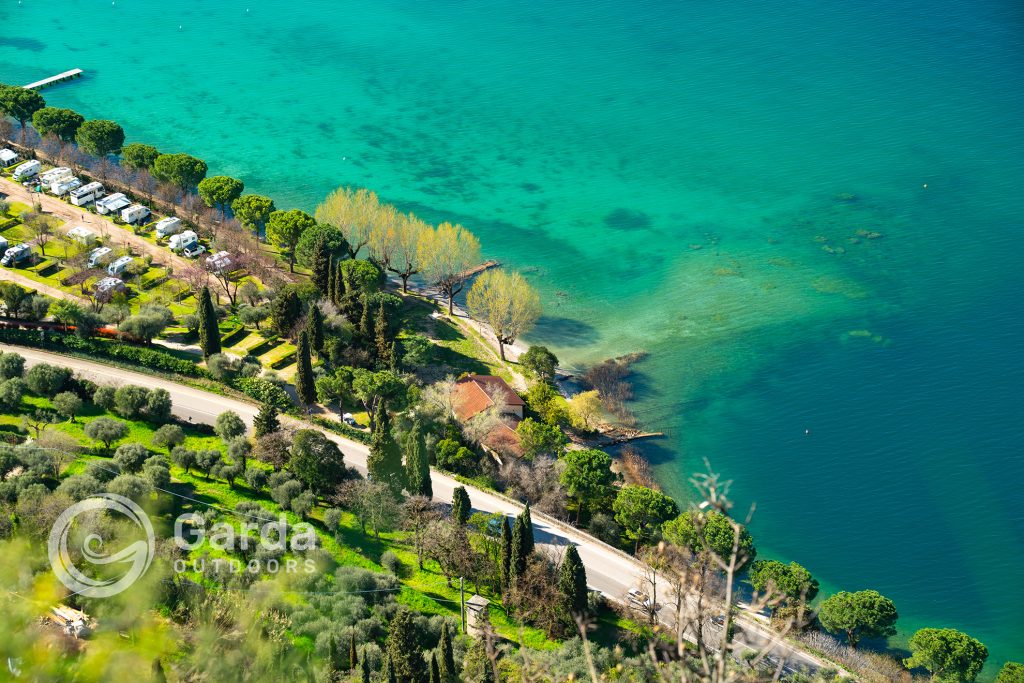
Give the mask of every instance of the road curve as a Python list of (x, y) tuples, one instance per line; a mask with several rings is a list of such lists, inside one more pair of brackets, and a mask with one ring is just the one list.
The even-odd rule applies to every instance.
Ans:
[[(191, 422), (213, 424), (218, 414), (230, 410), (236, 412), (250, 428), (258, 409), (257, 405), (230, 397), (222, 396), (153, 376), (61, 354), (0, 343), (0, 351), (17, 353), (25, 358), (27, 367), (42, 363), (58, 364), (71, 369), (81, 376), (99, 383), (127, 384), (166, 389), (171, 395), (174, 415)], [(581, 531), (537, 512), (531, 512), (538, 545), (558, 549), (574, 543), (586, 568), (589, 587), (600, 591), (610, 600), (622, 603), (628, 590), (641, 586), (645, 565), (629, 555), (597, 540)], [(782, 640), (751, 619), (742, 618), (737, 625), (736, 640), (751, 648), (770, 648), (773, 655), (793, 666), (815, 670), (826, 663)], [(339, 445), (347, 463), (365, 474), (369, 450), (367, 446), (295, 419), (285, 417), (281, 420), (291, 426), (318, 429)], [(499, 513), (514, 517), (522, 511), (522, 505), (500, 495), (465, 485), (474, 510), (486, 513)], [(454, 489), (462, 484), (445, 474), (432, 470), (431, 477), (435, 501), (450, 503)]]

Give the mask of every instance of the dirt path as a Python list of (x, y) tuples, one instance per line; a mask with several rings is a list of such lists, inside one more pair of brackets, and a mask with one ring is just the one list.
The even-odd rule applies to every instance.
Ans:
[(44, 213), (58, 218), (64, 223), (57, 229), (64, 232), (78, 225), (83, 225), (108, 238), (108, 245), (120, 245), (129, 246), (136, 254), (153, 256), (153, 265), (158, 267), (169, 263), (177, 273), (196, 262), (175, 254), (168, 249), (156, 245), (135, 234), (131, 230), (115, 224), (99, 216), (49, 195), (33, 193), (20, 185), (5, 178), (0, 180), (0, 190), (13, 200), (31, 206), (36, 202), (40, 204)]
[(0, 280), (16, 283), (24, 288), (33, 290), (56, 299), (73, 299), (81, 303), (85, 303), (84, 299), (68, 292), (59, 289), (33, 280), (15, 271), (5, 268), (0, 267)]

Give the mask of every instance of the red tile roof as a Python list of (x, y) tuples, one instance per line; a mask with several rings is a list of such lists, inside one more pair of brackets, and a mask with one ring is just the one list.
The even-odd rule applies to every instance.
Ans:
[(455, 387), (454, 410), (459, 420), (466, 421), (496, 404), (491, 396), (501, 397), (508, 406), (524, 406), (525, 402), (514, 392), (502, 378), (493, 376), (475, 375), (468, 375), (458, 380)]

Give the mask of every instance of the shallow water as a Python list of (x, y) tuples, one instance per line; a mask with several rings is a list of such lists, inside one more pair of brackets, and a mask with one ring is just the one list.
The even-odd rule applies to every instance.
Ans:
[(704, 458), (735, 481), (733, 492), (743, 506), (758, 502), (753, 529), (762, 554), (801, 561), (833, 589), (875, 588), (897, 601), (903, 636), (922, 625), (956, 626), (986, 642), (995, 662), (1024, 658), (1018, 615), (1024, 610), (1021, 425), (1021, 267), (1024, 95), (1020, 86), (1022, 13), (1019, 3), (904, 0), (882, 4), (796, 1), (789, 3), (554, 0), (535, 6), (512, 2), (276, 2), (162, 3), (151, 1), (5, 2), (0, 7), (0, 82), (26, 82), (78, 66), (86, 78), (45, 92), (51, 102), (122, 122), (131, 138), (207, 158), (212, 172), (232, 174), (286, 206), (310, 207), (340, 183), (363, 185), (431, 220), (458, 219), (480, 235), (487, 254), (524, 269), (545, 294), (546, 315), (535, 335), (572, 365), (641, 349), (652, 353), (637, 381), (637, 414), (670, 437), (646, 449), (665, 488), (682, 497)]

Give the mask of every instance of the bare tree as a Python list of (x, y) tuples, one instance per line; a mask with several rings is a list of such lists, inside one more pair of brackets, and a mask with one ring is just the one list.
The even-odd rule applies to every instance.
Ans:
[(428, 498), (424, 496), (411, 496), (402, 505), (403, 526), (412, 533), (414, 547), (417, 555), (418, 568), (423, 570), (424, 557), (426, 546), (426, 533), (431, 523), (441, 519), (441, 513), (439, 507)]

